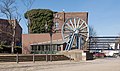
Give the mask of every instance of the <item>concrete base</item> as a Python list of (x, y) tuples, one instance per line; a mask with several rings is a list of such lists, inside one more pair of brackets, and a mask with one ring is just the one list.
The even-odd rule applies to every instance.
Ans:
[(82, 60), (86, 61), (86, 53), (82, 50), (77, 49), (68, 51), (63, 51), (60, 53), (68, 57), (73, 60), (77, 61), (81, 61)]

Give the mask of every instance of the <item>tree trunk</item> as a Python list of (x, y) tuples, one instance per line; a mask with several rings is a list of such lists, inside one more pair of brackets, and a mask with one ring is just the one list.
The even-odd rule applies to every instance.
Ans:
[(13, 54), (14, 54), (15, 42), (15, 33), (16, 25), (16, 21), (15, 19), (13, 24), (12, 22), (12, 32), (13, 30), (12, 38), (12, 44), (11, 47), (12, 45), (11, 52)]

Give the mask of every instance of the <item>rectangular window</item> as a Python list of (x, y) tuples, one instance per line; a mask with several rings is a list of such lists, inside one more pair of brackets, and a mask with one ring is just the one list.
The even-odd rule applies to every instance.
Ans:
[(44, 51), (44, 45), (41, 46), (41, 51)]
[(38, 51), (40, 51), (40, 44), (38, 47)]
[(32, 46), (32, 51), (36, 50), (35, 51), (37, 50), (37, 46)]
[(31, 50), (33, 51), (34, 49), (33, 45)]

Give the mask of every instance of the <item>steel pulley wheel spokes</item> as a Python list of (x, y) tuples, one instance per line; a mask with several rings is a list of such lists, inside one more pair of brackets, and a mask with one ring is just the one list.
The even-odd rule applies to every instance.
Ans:
[[(85, 40), (86, 42), (88, 39), (88, 35), (89, 37), (88, 32), (88, 26), (85, 21), (77, 17), (73, 18), (70, 18), (66, 20), (62, 27), (62, 35), (64, 42), (66, 42), (67, 43), (66, 48), (66, 50), (68, 50), (72, 48), (73, 44), (76, 44), (76, 47), (79, 48), (81, 47), (81, 40), (82, 42), (81, 38)], [(77, 41), (74, 41), (75, 40)]]

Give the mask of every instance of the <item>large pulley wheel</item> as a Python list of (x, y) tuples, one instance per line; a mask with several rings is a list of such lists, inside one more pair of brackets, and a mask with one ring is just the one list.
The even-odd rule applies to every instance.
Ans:
[(76, 17), (74, 18), (70, 18), (66, 20), (62, 27), (62, 34), (63, 40), (66, 44), (67, 42), (66, 49), (64, 50), (69, 50), (73, 47), (75, 47), (81, 49), (82, 45), (84, 45), (84, 42), (88, 40), (88, 35), (89, 37), (88, 32), (88, 24), (83, 20), (80, 18)]

